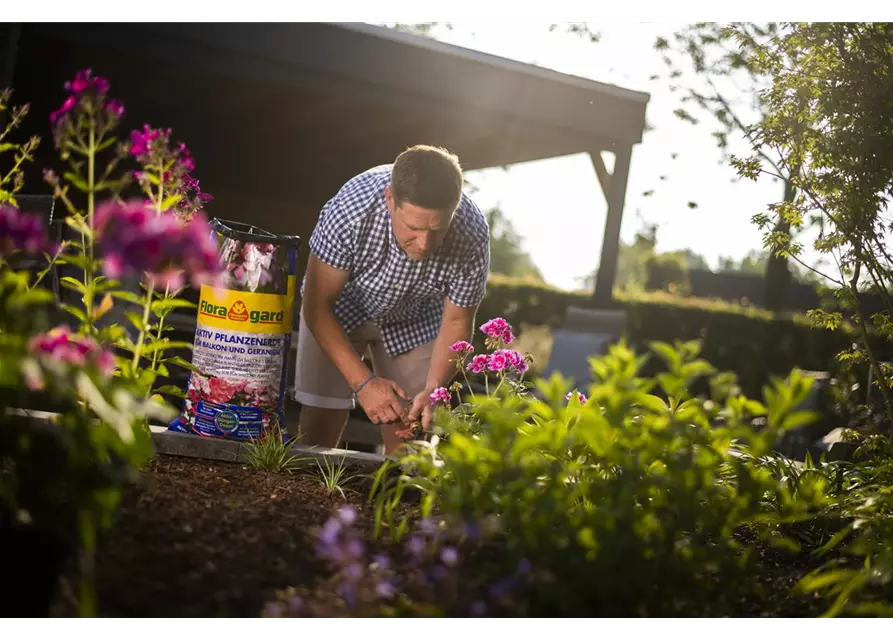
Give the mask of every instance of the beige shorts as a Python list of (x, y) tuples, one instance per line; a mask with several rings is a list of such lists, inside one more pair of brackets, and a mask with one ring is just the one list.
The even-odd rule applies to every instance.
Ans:
[[(303, 405), (331, 409), (353, 409), (355, 405), (353, 394), (347, 382), (314, 338), (301, 313), (297, 341), (294, 387), (294, 399)], [(434, 345), (433, 341), (394, 357), (387, 354), (382, 341), (380, 328), (368, 322), (348, 335), (359, 357), (367, 355), (371, 358), (372, 369), (377, 376), (395, 381), (411, 400), (424, 389), (430, 365)]]

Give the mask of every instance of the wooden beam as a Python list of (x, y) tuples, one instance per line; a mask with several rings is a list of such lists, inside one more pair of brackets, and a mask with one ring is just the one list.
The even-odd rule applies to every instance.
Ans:
[[(632, 150), (631, 146), (618, 147), (615, 153), (615, 162), (614, 171), (610, 181), (610, 188), (606, 193), (608, 204), (599, 268), (597, 273), (593, 301), (595, 307), (603, 309), (611, 308), (613, 288), (616, 277), (617, 265), (619, 254), (620, 231)], [(596, 155), (600, 156), (600, 152), (591, 152), (591, 156)]]
[(611, 178), (611, 174), (609, 174), (600, 151), (594, 151), (589, 154), (603, 192), (603, 194), (607, 203), (609, 197)]

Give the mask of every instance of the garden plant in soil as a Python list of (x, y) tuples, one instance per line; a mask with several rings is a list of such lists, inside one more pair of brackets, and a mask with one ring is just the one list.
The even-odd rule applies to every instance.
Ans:
[[(694, 393), (697, 380), (720, 374), (699, 356), (699, 343), (652, 343), (648, 353), (635, 353), (622, 342), (591, 362), (593, 383), (575, 390), (561, 376), (525, 382), (529, 359), (512, 349), (513, 327), (502, 317), (484, 322), (485, 353), (464, 342), (455, 344), (457, 383), (432, 393), (437, 415), (428, 438), (408, 428), (405, 450), (376, 469), (297, 474), (302, 462), (271, 432), (243, 465), (153, 457), (147, 421), (177, 414), (158, 394), (180, 391), (155, 386), (172, 366), (191, 366), (173, 355), (165, 319), (173, 308), (193, 306), (177, 297), (185, 283), (218, 282), (222, 274), (188, 149), (167, 131), (143, 126), (122, 143), (113, 135), (125, 113), (104, 79), (82, 70), (66, 87), (66, 96), (50, 122), (63, 171), (48, 167), (45, 175), (79, 239), (51, 247), (39, 222), (16, 207), (21, 171), (39, 141), (15, 142), (14, 133), (27, 110), (15, 109), (0, 142), (12, 169), (0, 171), (0, 389), (7, 417), (0, 432), (0, 533), (10, 611), (40, 615), (48, 612), (59, 576), (65, 573), (75, 588), (59, 602), (83, 615), (143, 614), (308, 616), (621, 615), (889, 615), (893, 601), (890, 434), (869, 430), (878, 421), (867, 420), (852, 461), (795, 464), (771, 452), (781, 434), (816, 418), (800, 408), (810, 390), (811, 380), (796, 370), (766, 386), (759, 399), (745, 397), (732, 385), (712, 385), (710, 394)], [(791, 26), (772, 38), (765, 61), (776, 76), (778, 113), (794, 95), (784, 87), (822, 75), (809, 65), (795, 78), (769, 55), (804, 51), (824, 62), (850, 47), (879, 67), (891, 69), (888, 27)], [(876, 238), (839, 215), (854, 200), (834, 200), (824, 170), (812, 176), (804, 163), (798, 190), (821, 203), (854, 270), (886, 275), (866, 250)], [(60, 264), (81, 272), (62, 283), (81, 296), (81, 304), (59, 307), (41, 283)], [(43, 422), (16, 410), (33, 405), (36, 393), (50, 394), (62, 411)], [(868, 331), (855, 355), (868, 359), (884, 386), (890, 374), (872, 358)], [(784, 144), (787, 119), (768, 119), (764, 139)], [(115, 305), (124, 305), (131, 330), (102, 320)], [(44, 260), (36, 275), (19, 268), (23, 255)], [(139, 296), (119, 285), (128, 275), (143, 282)], [(469, 376), (483, 376), (485, 392), (473, 392)], [(820, 141), (810, 146), (782, 157), (803, 159)], [(653, 360), (663, 365), (656, 375), (642, 373)], [(820, 129), (823, 114), (809, 114)], [(1, 106), (12, 110), (8, 91)], [(883, 337), (883, 318), (873, 319)]]

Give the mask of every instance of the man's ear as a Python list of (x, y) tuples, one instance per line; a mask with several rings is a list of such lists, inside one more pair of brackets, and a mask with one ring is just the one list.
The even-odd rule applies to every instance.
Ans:
[(392, 214), (395, 212), (395, 201), (392, 189), (388, 184), (385, 189), (386, 204), (389, 210)]

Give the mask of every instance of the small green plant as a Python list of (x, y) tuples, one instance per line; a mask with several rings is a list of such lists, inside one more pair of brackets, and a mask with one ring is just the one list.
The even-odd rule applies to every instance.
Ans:
[(252, 468), (275, 472), (293, 472), (309, 459), (308, 458), (295, 453), (292, 447), (285, 442), (279, 429), (272, 429), (261, 438), (252, 441), (246, 445), (244, 456), (245, 460)]
[(344, 487), (349, 481), (353, 479), (353, 475), (347, 475), (348, 468), (343, 457), (339, 457), (337, 464), (331, 460), (331, 456), (321, 456), (322, 463), (318, 457), (316, 461), (318, 476), (326, 491), (330, 494), (337, 492), (344, 498), (346, 498)]

